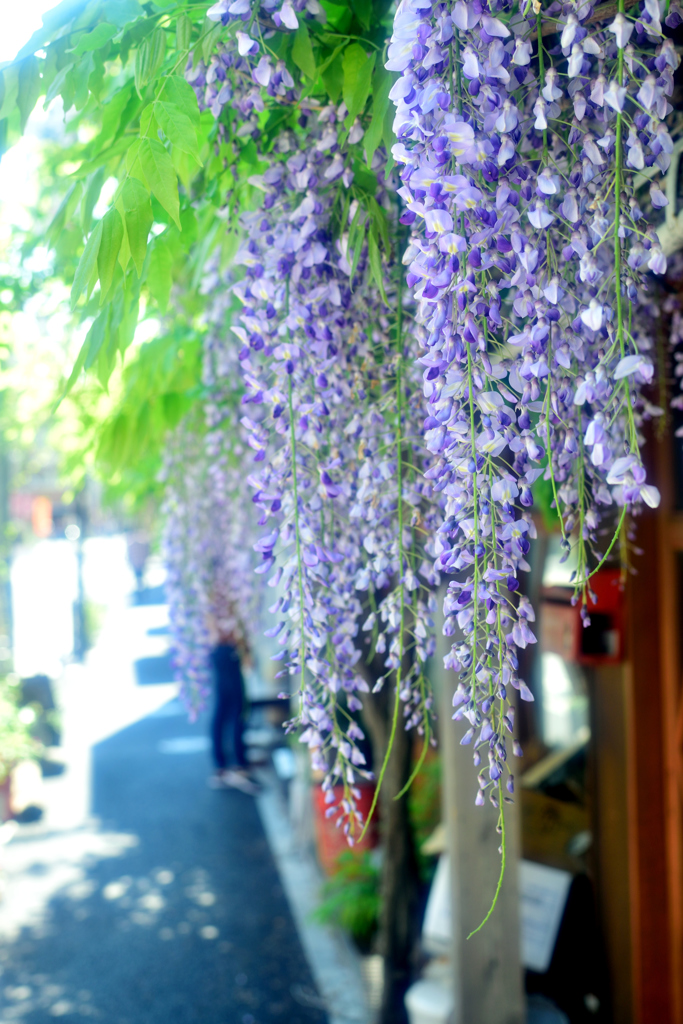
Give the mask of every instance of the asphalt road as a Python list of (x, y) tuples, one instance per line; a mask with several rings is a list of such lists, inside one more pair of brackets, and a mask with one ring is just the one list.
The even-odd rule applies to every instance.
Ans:
[[(90, 1018), (108, 1024), (319, 1024), (327, 1021), (302, 950), (253, 799), (238, 792), (211, 791), (206, 785), (208, 754), (202, 748), (203, 724), (189, 726), (184, 716), (156, 714), (135, 723), (93, 747), (92, 810), (98, 822), (96, 830), (113, 839), (116, 855), (91, 852), (83, 857), (78, 881), (56, 887), (36, 921), (24, 925), (13, 942), (0, 942), (0, 1023), (49, 1024), (59, 1017), (69, 1023)], [(26, 867), (38, 886), (46, 865), (38, 859)]]

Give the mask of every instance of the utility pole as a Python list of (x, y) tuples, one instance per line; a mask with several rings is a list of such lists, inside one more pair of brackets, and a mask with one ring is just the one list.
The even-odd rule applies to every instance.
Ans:
[(76, 549), (77, 584), (77, 595), (74, 605), (74, 658), (82, 663), (90, 646), (86, 609), (86, 601), (83, 576), (84, 548), (84, 542), (87, 534), (88, 522), (87, 480), (76, 497), (74, 505), (79, 533), (75, 541)]
[(10, 561), (10, 543), (9, 528), (10, 524), (9, 503), (10, 481), (10, 461), (4, 427), (4, 419), (6, 392), (0, 390), (0, 633), (4, 639), (0, 643), (7, 653), (6, 657), (0, 660), (0, 674), (11, 670), (11, 654), (13, 647), (12, 599), (11, 590)]

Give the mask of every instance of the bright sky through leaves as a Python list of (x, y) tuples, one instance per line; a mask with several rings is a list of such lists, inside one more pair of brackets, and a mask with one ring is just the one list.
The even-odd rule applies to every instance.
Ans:
[(42, 17), (45, 12), (56, 6), (54, 0), (24, 0), (19, 4), (10, 4), (9, 0), (4, 0), (2, 19), (2, 32), (0, 36), (0, 62), (13, 60), (19, 50), (42, 24)]

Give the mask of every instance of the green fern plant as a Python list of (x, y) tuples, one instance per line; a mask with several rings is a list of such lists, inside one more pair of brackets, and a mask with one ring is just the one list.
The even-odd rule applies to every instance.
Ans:
[(12, 768), (17, 762), (30, 758), (36, 758), (39, 754), (39, 746), (30, 733), (30, 723), (22, 720), (21, 710), (18, 706), (15, 688), (11, 681), (6, 678), (0, 680), (0, 783), (4, 781)]
[(334, 876), (325, 882), (322, 889), (322, 901), (312, 916), (318, 923), (333, 924), (349, 932), (358, 946), (365, 951), (369, 949), (377, 929), (380, 906), (380, 869), (372, 852), (364, 851), (362, 855), (350, 850), (342, 852), (338, 860), (338, 869)]

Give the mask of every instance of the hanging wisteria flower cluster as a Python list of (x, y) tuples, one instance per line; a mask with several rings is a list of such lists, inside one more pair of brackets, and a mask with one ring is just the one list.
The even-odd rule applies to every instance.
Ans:
[[(406, 710), (407, 725), (423, 725), (426, 699), (421, 668), (432, 648), (430, 600), (422, 594), (415, 563), (421, 545), (413, 530), (425, 513), (430, 494), (419, 473), (403, 482), (405, 467), (417, 468), (407, 433), (415, 422), (415, 401), (403, 400), (405, 384), (399, 378), (405, 342), (388, 323), (375, 288), (350, 287), (350, 253), (334, 253), (329, 228), (329, 196), (306, 189), (306, 176), (297, 189), (297, 177), (307, 167), (295, 156), (284, 170), (269, 175), (273, 187), (266, 220), (261, 211), (245, 218), (250, 239), (236, 259), (247, 267), (246, 278), (235, 289), (246, 307), (234, 332), (240, 337), (249, 411), (243, 421), (263, 469), (252, 475), (255, 501), (272, 527), (256, 546), (264, 558), (257, 571), (276, 572), (269, 582), (285, 592), (271, 608), (279, 620), (266, 634), (279, 637), (288, 674), (301, 680), (303, 740), (312, 748), (314, 766), (329, 773), (324, 784), (332, 798), (332, 783), (341, 776), (349, 785), (365, 760), (355, 742), (363, 733), (347, 713), (362, 710), (357, 693), (368, 690), (368, 682), (356, 667), (362, 652), (356, 640), (362, 620), (362, 595), (389, 591), (362, 626), (373, 633), (374, 650), (400, 681), (398, 692)], [(417, 656), (409, 667), (403, 664), (407, 651), (414, 648)], [(353, 820), (353, 800), (347, 794), (345, 810)], [(313, 148), (310, 163), (321, 162), (321, 153)], [(408, 613), (416, 641), (408, 638)], [(357, 268), (362, 282), (364, 263), (362, 255)], [(431, 581), (431, 566), (421, 566)], [(336, 751), (330, 765), (328, 747)]]
[[(301, 708), (295, 721), (312, 752), (314, 767), (323, 770), (330, 807), (353, 841), (364, 825), (356, 809), (355, 777), (369, 776), (358, 743), (364, 736), (355, 716), (370, 685), (363, 664), (363, 633), (371, 637), (371, 654), (382, 658), (386, 671), (374, 684), (377, 690), (389, 675), (396, 686), (394, 728), (402, 707), (405, 728), (415, 727), (429, 740), (429, 699), (423, 669), (434, 648), (433, 627), (435, 571), (424, 547), (436, 527), (436, 491), (422, 473), (424, 456), (419, 443), (421, 404), (418, 356), (409, 310), (402, 309), (403, 276), (388, 244), (382, 259), (375, 239), (366, 236), (369, 204), (387, 236), (403, 232), (386, 186), (377, 187), (369, 197), (354, 186), (353, 161), (359, 157), (364, 130), (357, 118), (345, 131), (346, 105), (302, 102), (286, 69), (273, 64), (253, 37), (239, 30), (221, 44), (222, 102), (241, 105), (238, 94), (260, 111), (265, 103), (298, 104), (298, 124), (279, 136), (265, 173), (256, 182), (265, 192), (260, 208), (241, 217), (245, 239), (233, 263), (245, 274), (231, 289), (243, 308), (232, 324), (232, 344), (237, 344), (245, 389), (243, 423), (257, 466), (249, 478), (266, 532), (254, 547), (263, 559), (257, 570), (273, 589), (275, 624), (265, 632), (282, 647), (283, 675), (297, 681)], [(188, 78), (217, 116), (221, 115), (208, 78), (188, 69)], [(228, 19), (236, 5), (217, 4), (208, 15)], [(386, 154), (377, 152), (372, 168), (384, 173)], [(272, 23), (251, 27), (272, 38)], [(374, 257), (382, 275), (371, 275), (369, 263)], [(335, 784), (342, 783), (342, 803), (336, 803)]]
[[(163, 508), (164, 524), (162, 555), (166, 569), (165, 591), (169, 607), (169, 626), (172, 639), (172, 661), (175, 675), (181, 686), (181, 697), (193, 716), (203, 703), (209, 690), (208, 655), (210, 647), (209, 622), (210, 560), (208, 553), (210, 533), (210, 497), (206, 481), (206, 469), (200, 438), (183, 424), (168, 441), (162, 478), (165, 487), (165, 499)], [(188, 449), (195, 456), (187, 462)]]
[[(243, 454), (234, 391), (223, 384), (235, 367), (220, 343), (220, 329), (226, 313), (226, 288), (218, 289), (206, 316), (209, 327), (205, 343), (203, 383), (207, 391), (202, 420), (190, 417), (183, 421), (169, 439), (162, 477), (165, 485), (163, 556), (167, 568), (166, 593), (168, 602), (174, 672), (181, 685), (181, 697), (193, 717), (204, 706), (210, 689), (209, 652), (217, 634), (227, 636), (249, 648), (253, 642), (253, 626), (259, 617), (259, 596), (254, 584), (254, 560), (255, 517), (249, 515), (249, 497), (242, 467)], [(215, 272), (207, 275), (206, 286), (221, 279)]]
[[(330, 808), (353, 839), (363, 824), (355, 808), (357, 778), (366, 775), (357, 715), (368, 687), (362, 636), (371, 636), (371, 657), (381, 656), (396, 693), (394, 719), (429, 736), (429, 695), (422, 666), (433, 651), (434, 591), (443, 573), (448, 578), (444, 631), (454, 642), (444, 662), (459, 675), (453, 702), (480, 771), (476, 803), (488, 800), (501, 811), (515, 789), (506, 737), (515, 733), (513, 692), (534, 699), (519, 673), (519, 649), (534, 643), (534, 609), (520, 587), (534, 533), (533, 488), (544, 477), (557, 510), (565, 556), (576, 547), (575, 601), (589, 622), (591, 577), (626, 531), (626, 515), (660, 500), (645, 474), (640, 453), (642, 420), (658, 412), (642, 392), (654, 375), (647, 276), (667, 269), (650, 217), (668, 202), (656, 178), (668, 168), (673, 145), (666, 126), (678, 56), (662, 32), (663, 6), (652, 0), (602, 19), (593, 4), (502, 0), (400, 0), (385, 65), (396, 76), (389, 95), (396, 108), (393, 152), (372, 146), (371, 181), (357, 177), (368, 119), (303, 87), (277, 39), (325, 17), (316, 0), (219, 0), (207, 14), (226, 28), (214, 55), (185, 69), (202, 108), (213, 111), (221, 138), (252, 138), (265, 170), (249, 179), (263, 199), (241, 217), (242, 240), (228, 280), (209, 265), (204, 287), (222, 304), (210, 344), (212, 387), (234, 392), (238, 371), (243, 389), (241, 427), (256, 464), (248, 479), (263, 533), (255, 543), (257, 574), (273, 589), (271, 637), (282, 647), (280, 675), (295, 681), (303, 740), (324, 773)], [(214, 400), (207, 409), (216, 456), (236, 429)], [(264, 142), (264, 126), (272, 110), (290, 111), (276, 137)], [(220, 493), (223, 470), (219, 464), (212, 487)], [(672, 4), (666, 24), (681, 21)]]
[[(206, 12), (209, 20), (227, 25), (232, 22), (242, 27), (210, 57), (208, 64), (201, 60), (194, 64), (191, 57), (188, 63), (185, 76), (197, 91), (200, 109), (210, 109), (217, 121), (226, 106), (240, 119), (232, 128), (237, 137), (259, 136), (259, 114), (265, 111), (267, 97), (290, 103), (295, 100), (294, 80), (284, 60), (272, 60), (253, 36), (256, 28), (266, 39), (272, 38), (275, 29), (283, 31), (298, 29), (299, 23), (297, 15), (324, 21), (324, 12), (317, 0), (267, 0), (260, 5), (260, 17), (255, 26), (252, 0), (220, 0)], [(219, 137), (225, 137), (227, 126), (219, 121)]]
[(660, 495), (647, 481), (640, 456), (640, 424), (649, 409), (640, 391), (653, 377), (652, 340), (639, 321), (647, 270), (660, 274), (667, 267), (654, 230), (643, 215), (638, 188), (649, 180), (650, 205), (656, 209), (667, 203), (655, 175), (668, 169), (673, 145), (665, 124), (678, 57), (671, 42), (662, 36), (660, 4), (645, 0), (632, 18), (620, 9), (604, 22), (592, 3), (514, 4), (499, 0), (448, 3), (402, 0), (397, 11), (386, 67), (401, 73), (390, 94), (396, 105), (394, 157), (403, 164), (401, 193), (413, 234), (407, 256), (408, 272), (425, 332), (425, 443), (439, 460), (429, 474), (443, 486), (446, 518), (439, 530), (439, 569), (456, 574), (446, 597), (447, 630), (459, 636), (446, 662), (461, 675), (454, 698), (455, 718), (466, 718), (476, 765), (485, 758), (477, 801), (499, 804), (507, 765), (505, 732), (513, 729), (512, 686), (527, 700), (532, 695), (518, 676), (518, 649), (534, 642), (532, 606), (518, 591), (534, 529), (530, 513), (533, 483), (543, 474), (551, 484), (567, 554), (572, 533), (579, 553), (575, 596), (588, 618), (589, 575), (611, 548), (599, 552), (598, 525), (618, 508), (616, 537), (627, 513), (643, 502), (656, 507)]

